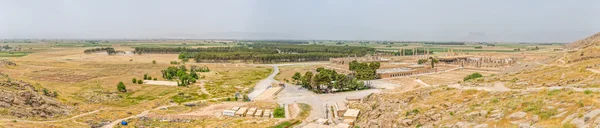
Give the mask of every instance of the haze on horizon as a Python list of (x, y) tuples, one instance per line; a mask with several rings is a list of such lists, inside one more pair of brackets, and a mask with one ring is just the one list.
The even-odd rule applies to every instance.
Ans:
[(422, 41), (477, 41), (528, 42), (571, 42), (592, 35), (600, 30), (600, 8), (596, 7), (600, 2), (596, 0), (575, 0), (571, 1), (557, 0), (498, 0), (492, 1), (470, 0), (361, 0), (296, 0), (292, 1), (270, 0), (232, 0), (220, 1), (198, 0), (172, 0), (168, 1), (148, 0), (35, 0), (28, 1), (15, 0), (2, 0), (0, 4), (0, 39), (27, 38), (152, 38), (223, 39), (323, 39), (346, 40), (399, 40)]

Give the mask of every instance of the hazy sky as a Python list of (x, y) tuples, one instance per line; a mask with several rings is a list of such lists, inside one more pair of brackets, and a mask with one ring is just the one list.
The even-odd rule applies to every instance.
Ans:
[(0, 38), (225, 38), (248, 39), (333, 39), (356, 40), (415, 40), (438, 41), (524, 41), (569, 42), (589, 36), (600, 31), (600, 1), (596, 0), (359, 0), (209, 0), (8, 0), (0, 0)]

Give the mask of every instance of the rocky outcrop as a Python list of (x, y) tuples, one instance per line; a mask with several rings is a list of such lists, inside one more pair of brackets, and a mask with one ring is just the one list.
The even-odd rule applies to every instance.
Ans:
[(61, 115), (65, 115), (69, 113), (69, 108), (66, 106), (50, 97), (45, 96), (36, 92), (34, 87), (27, 83), (20, 81), (16, 82), (6, 81), (2, 81), (0, 84), (0, 108), (3, 108), (9, 111), (9, 113), (13, 116), (21, 118), (28, 117), (40, 117), (44, 118), (53, 117)]
[(517, 120), (522, 119), (528, 114), (524, 112), (517, 112), (515, 113), (514, 113), (508, 116), (509, 119)]
[(0, 67), (9, 66), (17, 66), (17, 64), (9, 60), (5, 59), (0, 59)]

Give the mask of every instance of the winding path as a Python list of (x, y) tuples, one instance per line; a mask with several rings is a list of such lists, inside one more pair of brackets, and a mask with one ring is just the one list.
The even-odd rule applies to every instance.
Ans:
[(198, 84), (201, 89), (200, 90), (201, 92), (205, 94), (212, 95), (212, 94), (207, 91), (205, 87), (205, 80), (201, 80), (199, 84)]
[(600, 74), (600, 70), (589, 68), (585, 69), (594, 73)]
[(88, 115), (99, 112), (100, 111), (105, 109), (99, 109), (97, 110), (96, 110), (85, 113), (80, 114), (69, 118), (56, 120), (42, 121), (23, 120), (21, 119), (0, 119), (0, 120), (5, 121), (13, 121), (13, 120), (18, 122), (35, 123), (50, 123), (61, 122), (71, 120), (73, 120), (80, 117)]

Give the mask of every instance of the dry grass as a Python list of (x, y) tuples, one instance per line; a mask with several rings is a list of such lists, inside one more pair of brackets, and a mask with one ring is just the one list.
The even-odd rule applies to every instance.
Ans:
[(290, 78), (297, 72), (303, 75), (308, 71), (313, 71), (317, 68), (323, 66), (313, 65), (299, 65), (297, 66), (280, 66), (279, 68), (280, 72), (279, 73), (275, 78), (277, 80), (285, 82), (292, 83), (294, 79)]
[[(581, 113), (585, 114), (584, 107), (599, 108), (600, 102), (594, 99), (600, 98), (600, 94), (579, 92), (567, 89), (561, 90), (544, 90), (536, 92), (527, 93), (515, 92), (497, 92), (497, 93), (473, 90), (466, 90), (448, 89), (443, 87), (432, 89), (421, 89), (399, 94), (375, 94), (364, 103), (349, 104), (351, 108), (358, 108), (365, 112), (358, 119), (372, 119), (365, 116), (380, 114), (378, 119), (389, 118), (411, 118), (415, 115), (407, 115), (404, 113), (417, 109), (421, 115), (423, 112), (436, 114), (437, 113), (449, 118), (442, 120), (435, 124), (453, 124), (456, 122), (468, 120), (469, 122), (484, 123), (488, 123), (492, 126), (501, 127), (514, 127), (507, 115), (520, 111), (528, 113), (526, 119), (532, 118), (532, 115), (538, 115), (541, 119), (535, 126), (542, 127), (548, 127), (561, 126), (561, 121), (568, 115), (575, 113)], [(495, 121), (486, 119), (486, 117), (465, 118), (466, 113), (481, 111), (489, 111), (498, 110), (504, 113), (502, 119)], [(563, 112), (568, 112), (564, 116), (556, 118), (549, 118)], [(403, 101), (409, 101), (408, 104), (397, 103), (398, 100)], [(357, 122), (364, 122), (369, 120), (360, 120)], [(449, 104), (449, 107), (445, 107), (444, 104)], [(402, 114), (392, 114), (397, 112)], [(451, 111), (454, 114), (450, 115)]]
[[(69, 115), (72, 116), (102, 108), (106, 109), (94, 114), (78, 118), (79, 123), (91, 120), (96, 121), (108, 121), (129, 116), (128, 112), (134, 114), (159, 106), (168, 104), (172, 97), (178, 93), (200, 93), (200, 86), (190, 84), (190, 88), (137, 84), (131, 83), (132, 78), (141, 79), (145, 73), (162, 81), (160, 71), (170, 66), (169, 62), (177, 59), (177, 54), (159, 54), (123, 55), (83, 54), (84, 48), (53, 48), (45, 51), (41, 51), (19, 58), (11, 58), (18, 66), (6, 68), (0, 68), (0, 72), (7, 74), (14, 80), (23, 80), (33, 84), (40, 88), (46, 88), (51, 91), (56, 91), (59, 95), (58, 100), (75, 108)], [(207, 81), (206, 88), (213, 95), (205, 98), (232, 96), (237, 91), (235, 87), (247, 88), (254, 86), (256, 82), (266, 77), (271, 71), (271, 67), (259, 67), (243, 64), (212, 64), (186, 63), (190, 65), (208, 66), (212, 72), (204, 73), (199, 73)], [(117, 91), (116, 84), (120, 81), (124, 82), (128, 92), (124, 93)], [(127, 47), (116, 47), (121, 50), (127, 50)], [(158, 64), (152, 64), (152, 60), (156, 60)]]
[[(194, 120), (190, 120), (192, 121), (186, 123), (182, 122), (166, 122), (160, 121), (155, 119), (147, 120), (134, 119), (128, 120), (128, 127), (189, 127), (187, 128), (194, 127), (217, 127), (246, 128), (262, 128), (273, 125), (278, 121), (278, 119), (262, 118), (251, 118), (229, 117), (225, 117), (221, 118), (205, 118)], [(120, 127), (122, 126), (117, 126)]]

